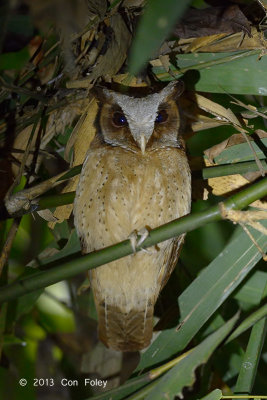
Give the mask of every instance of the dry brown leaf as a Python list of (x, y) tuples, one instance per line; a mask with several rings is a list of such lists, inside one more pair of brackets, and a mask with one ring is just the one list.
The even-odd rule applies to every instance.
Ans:
[(186, 53), (198, 51), (203, 49), (202, 48), (214, 42), (218, 42), (216, 41), (223, 38), (228, 35), (225, 33), (218, 33), (220, 34), (216, 34), (207, 36), (200, 37), (193, 39), (189, 46), (186, 49)]
[(146, 87), (147, 85), (148, 84), (140, 79), (141, 78), (135, 77), (127, 73), (125, 74), (119, 74), (112, 77), (112, 80), (114, 83), (125, 84), (126, 80), (128, 82), (128, 86), (139, 87)]
[(137, 8), (142, 7), (145, 2), (145, 0), (124, 0), (122, 5), (124, 6), (122, 7), (131, 8)]
[(89, 14), (90, 18), (93, 18), (96, 14), (100, 19), (104, 18), (107, 8), (107, 1), (105, 0), (87, 0), (87, 5), (89, 12)]
[(267, 202), (262, 200), (256, 200), (256, 201), (250, 204), (250, 206), (263, 210), (267, 210)]
[(198, 106), (207, 112), (210, 112), (218, 118), (227, 121), (233, 125), (233, 127), (237, 129), (243, 136), (245, 140), (248, 144), (252, 153), (254, 156), (255, 161), (262, 176), (265, 176), (265, 172), (260, 161), (257, 156), (255, 151), (247, 135), (248, 131), (242, 126), (246, 126), (245, 121), (241, 124), (231, 109), (227, 109), (224, 107), (200, 95), (196, 94), (196, 98), (198, 103)]
[(126, 58), (127, 52), (130, 44), (131, 36), (125, 23), (123, 19), (120, 14), (116, 14), (109, 18), (110, 27), (113, 31), (113, 36), (110, 44), (106, 52), (103, 56), (100, 56), (89, 77), (92, 81), (98, 78), (98, 77), (107, 75), (112, 76), (118, 72)]
[[(46, 146), (54, 136), (60, 133), (63, 133), (66, 126), (71, 125), (73, 121), (82, 111), (86, 105), (88, 101), (87, 99), (77, 101), (75, 104), (71, 104), (61, 109), (57, 110), (53, 112), (49, 115), (46, 127), (45, 135), (41, 139), (40, 150), (44, 150)], [(30, 125), (21, 131), (16, 137), (13, 144), (13, 149), (25, 151), (27, 144), (29, 140), (33, 125)], [(22, 161), (23, 153), (19, 153), (13, 152), (12, 155), (17, 161), (18, 159), (18, 164), (12, 163), (12, 170), (15, 177), (18, 173), (19, 169), (19, 163)], [(34, 151), (36, 148), (36, 142), (39, 126), (38, 124), (35, 131), (31, 145), (30, 151)], [(41, 163), (43, 156), (39, 154), (37, 160), (35, 172), (37, 172)], [(33, 154), (29, 154), (26, 162), (26, 166), (30, 166), (32, 162), (33, 158)]]
[(221, 177), (213, 178), (208, 179), (208, 184), (212, 189), (212, 194), (216, 195), (217, 196), (222, 196), (229, 195), (236, 190), (248, 184), (249, 182), (243, 176), (239, 175), (228, 175), (230, 176), (225, 176)]
[[(242, 188), (251, 183), (251, 182), (243, 176), (239, 174), (224, 176), (221, 177), (209, 178), (208, 181), (209, 192), (216, 196), (229, 196), (233, 194), (237, 190)], [(267, 209), (267, 203), (262, 200), (258, 200), (250, 204), (251, 206), (265, 210)], [(206, 167), (213, 166), (217, 164), (211, 163), (206, 157), (204, 160)]]
[[(96, 129), (94, 123), (96, 116), (98, 108), (97, 102), (95, 98), (93, 98), (90, 103), (85, 113), (81, 118), (77, 125), (78, 129), (74, 129), (72, 136), (68, 142), (66, 152), (68, 153), (70, 152), (70, 148), (73, 144), (73, 158), (72, 167), (78, 165), (83, 164), (86, 154), (91, 142), (95, 135)], [(58, 220), (48, 223), (49, 227), (53, 229), (56, 223), (60, 223), (64, 220), (69, 218), (73, 208), (73, 204), (66, 205), (57, 207), (54, 213), (54, 217)], [(75, 191), (78, 183), (79, 176), (76, 176), (71, 179), (64, 188), (61, 193), (65, 193)]]
[(196, 93), (195, 95), (197, 102), (198, 106), (205, 111), (212, 114), (218, 118), (219, 119), (225, 121), (223, 122), (228, 122), (232, 123), (235, 127), (243, 130), (245, 129), (242, 129), (238, 120), (234, 114), (229, 108), (227, 109), (221, 105), (203, 96)]
[[(131, 39), (131, 35), (121, 15), (117, 13), (104, 21), (113, 34), (107, 42), (107, 37), (102, 35), (103, 39), (100, 48), (92, 48), (93, 55), (90, 53), (86, 55), (86, 59), (83, 60), (83, 70), (87, 65), (87, 70), (91, 68), (91, 72), (87, 73), (88, 77), (67, 82), (67, 88), (83, 88), (81, 87), (88, 88), (97, 78), (102, 77), (108, 81), (119, 71), (126, 58)], [(104, 43), (107, 47), (107, 49), (103, 54)], [(94, 61), (92, 65), (88, 64), (88, 60)], [(96, 43), (100, 43), (99, 38)]]
[(205, 150), (204, 153), (205, 155), (208, 159), (211, 164), (214, 164), (213, 159), (218, 156), (227, 146), (229, 139), (226, 139), (218, 144), (213, 146), (210, 148)]
[(49, 209), (47, 209), (43, 210), (37, 211), (37, 213), (40, 217), (49, 222), (56, 222), (57, 220), (57, 219)]
[(215, 5), (203, 9), (199, 8), (188, 8), (173, 30), (173, 34), (183, 38), (202, 37), (206, 37), (219, 34), (229, 34), (241, 31), (250, 34), (251, 28), (248, 20), (241, 10), (238, 5), (234, 4), (230, 5), (228, 4), (224, 5), (222, 1), (221, 4)]
[(252, 26), (251, 31), (251, 38), (247, 35), (244, 36), (244, 32), (239, 32), (232, 34), (220, 39), (219, 41), (202, 47), (198, 51), (205, 52), (230, 52), (240, 50), (266, 49), (267, 45), (267, 41), (264, 37), (264, 32), (258, 32), (256, 28)]
[(267, 210), (251, 210), (247, 211), (235, 210), (227, 210), (223, 202), (219, 203), (221, 215), (223, 219), (228, 219), (235, 224), (239, 224), (247, 234), (251, 240), (258, 249), (262, 256), (265, 261), (267, 261), (267, 256), (259, 245), (250, 231), (248, 230), (247, 225), (252, 227), (267, 236), (267, 229), (258, 221), (267, 219)]
[(170, 57), (167, 53), (166, 55), (159, 55), (159, 59), (162, 65), (166, 72), (169, 72), (170, 68)]
[(217, 127), (224, 125), (229, 125), (229, 123), (211, 118), (203, 115), (199, 115), (198, 121), (192, 122), (191, 126), (193, 131), (196, 132)]

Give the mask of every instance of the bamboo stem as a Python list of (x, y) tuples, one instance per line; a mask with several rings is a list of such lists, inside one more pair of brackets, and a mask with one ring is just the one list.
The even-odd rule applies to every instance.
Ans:
[[(47, 265), (47, 270), (43, 271), (38, 271), (31, 276), (17, 281), (9, 285), (2, 287), (0, 293), (0, 302), (13, 299), (33, 291), (50, 285), (65, 279), (68, 279), (78, 274), (105, 264), (125, 256), (129, 255), (133, 252), (130, 240), (126, 240), (119, 243), (88, 254), (83, 256), (77, 256), (76, 258), (56, 266), (51, 265)], [(191, 231), (205, 224), (212, 222), (221, 220), (220, 205), (216, 205), (204, 211), (188, 215), (170, 222), (150, 231), (148, 238), (142, 243), (142, 247), (137, 247), (136, 251), (156, 245), (156, 244), (177, 236), (185, 232)], [(228, 199), (224, 203), (225, 210), (237, 209), (241, 209), (247, 206), (252, 202), (267, 195), (267, 177), (254, 184)]]

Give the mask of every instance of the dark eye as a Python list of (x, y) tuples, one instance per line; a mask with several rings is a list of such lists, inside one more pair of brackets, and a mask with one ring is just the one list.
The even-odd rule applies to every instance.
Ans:
[(118, 127), (126, 126), (127, 124), (127, 120), (124, 114), (120, 112), (114, 112), (113, 114), (112, 121), (115, 126)]
[(161, 123), (166, 122), (168, 118), (168, 114), (166, 110), (160, 110), (162, 111), (158, 111), (157, 116), (155, 122), (157, 123)]

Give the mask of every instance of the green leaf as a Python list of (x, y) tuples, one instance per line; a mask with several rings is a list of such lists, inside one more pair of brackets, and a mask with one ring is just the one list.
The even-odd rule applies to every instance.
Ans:
[(220, 389), (216, 389), (210, 393), (206, 396), (198, 400), (220, 400), (222, 395), (222, 393)]
[(251, 393), (257, 371), (259, 361), (261, 354), (262, 347), (264, 342), (267, 330), (267, 318), (262, 318), (253, 326), (246, 351), (236, 385), (235, 389), (235, 393)]
[(48, 332), (71, 332), (75, 331), (75, 322), (73, 312), (70, 308), (65, 305), (70, 303), (70, 296), (68, 288), (65, 282), (60, 282), (56, 284), (49, 286), (38, 300), (37, 306), (39, 313), (39, 317), (41, 324), (45, 327)]
[[(29, 37), (33, 36), (34, 32), (34, 27), (31, 16), (29, 15), (17, 14), (19, 15), (12, 15), (9, 19), (8, 17), (7, 27), (7, 31), (10, 32), (22, 35), (25, 37)], [(0, 15), (0, 24), (4, 24), (4, 17)]]
[(190, 0), (176, 1), (178, 0), (149, 0), (145, 9), (144, 15), (143, 15), (137, 28), (136, 35), (132, 45), (130, 56), (129, 69), (131, 74), (137, 74), (145, 65), (145, 64), (157, 50), (160, 46), (162, 42), (171, 31), (174, 25), (183, 14), (186, 8), (190, 3)]
[(26, 63), (30, 58), (30, 57), (27, 46), (23, 48), (23, 49), (17, 52), (12, 52), (0, 54), (0, 70), (10, 70), (14, 69), (18, 70), (22, 68), (23, 68)]
[(264, 291), (267, 284), (267, 273), (262, 271), (256, 271), (241, 287), (237, 292), (234, 297), (238, 300), (241, 301), (246, 302), (253, 305), (258, 305), (261, 301), (262, 300)]
[(190, 386), (192, 386), (195, 380), (195, 372), (196, 368), (207, 361), (216, 348), (229, 333), (232, 329), (237, 320), (237, 315), (229, 321), (214, 333), (209, 336), (201, 343), (197, 347), (193, 349), (191, 353), (175, 366), (165, 375), (160, 379), (158, 383), (148, 396), (146, 400), (161, 400), (164, 398), (171, 399), (176, 395), (181, 397), (183, 388)]
[(9, 334), (4, 336), (4, 341), (3, 346), (9, 346), (18, 345), (25, 346), (25, 341), (11, 334)]
[(43, 266), (63, 259), (79, 252), (80, 250), (80, 245), (79, 238), (78, 238), (76, 230), (73, 229), (69, 235), (68, 241), (65, 245), (61, 250), (57, 251), (53, 255), (47, 256), (47, 249), (39, 254), (39, 256), (35, 258), (36, 259), (31, 262), (31, 266)]
[[(44, 289), (39, 289), (20, 297), (18, 300), (17, 298), (17, 303), (15, 319), (17, 319), (22, 315), (27, 313), (32, 309), (36, 302), (43, 292)], [(38, 271), (33, 271), (36, 272)]]
[(236, 329), (227, 340), (227, 343), (231, 341), (237, 337), (248, 329), (252, 326), (258, 321), (262, 318), (267, 316), (267, 304), (266, 304), (260, 308), (246, 318)]
[[(43, 292), (43, 287), (42, 289), (38, 289), (30, 293), (28, 293), (24, 295), (19, 298), (14, 300), (9, 304), (8, 309), (9, 312), (12, 313), (12, 318), (15, 322), (16, 321), (23, 315), (29, 313), (30, 311), (34, 306), (37, 300)], [(20, 279), (26, 279), (30, 276), (32, 276), (37, 273), (39, 271), (30, 267), (25, 267), (25, 269), (23, 273), (20, 277)]]
[[(261, 255), (256, 247), (251, 241), (245, 232), (240, 229), (239, 234), (235, 236), (225, 248), (193, 282), (182, 294), (179, 298), (179, 303), (181, 315), (181, 322), (179, 326), (161, 332), (157, 338), (146, 351), (142, 354), (138, 370), (147, 368), (160, 362), (167, 359), (185, 348), (185, 347), (204, 324), (214, 313), (233, 291), (243, 280), (261, 258)], [(265, 252), (267, 248), (267, 241), (265, 235), (257, 231), (253, 230), (253, 235), (255, 239)], [(267, 227), (267, 220), (262, 224)]]
[(237, 377), (240, 371), (240, 368), (244, 354), (243, 348), (239, 345), (238, 341), (234, 341), (225, 345), (221, 349), (217, 351), (214, 357), (212, 364), (212, 368), (217, 371), (218, 374), (221, 378), (224, 383), (229, 385), (233, 382), (233, 378)]
[[(128, 395), (135, 392), (141, 387), (142, 387), (151, 381), (148, 374), (143, 374), (143, 375), (127, 380), (127, 382), (114, 389), (112, 389), (108, 391), (95, 396), (92, 399), (95, 400), (117, 400), (128, 399)], [(91, 399), (91, 397), (87, 399), (85, 400), (87, 400)]]
[[(177, 62), (179, 69), (172, 66), (171, 69), (174, 75), (178, 78), (182, 77), (184, 73), (190, 70), (195, 72), (188, 74), (188, 79), (186, 79), (186, 85), (188, 89), (216, 93), (224, 93), (266, 95), (267, 90), (264, 84), (267, 76), (267, 57), (264, 56), (259, 59), (260, 50), (245, 51), (229, 53), (203, 53), (177, 54)], [(173, 79), (170, 74), (166, 73), (162, 67), (153, 67), (153, 71), (159, 80), (168, 81)]]
[[(235, 145), (227, 148), (221, 152), (218, 156), (213, 159), (218, 164), (223, 164), (234, 163), (253, 160), (255, 159), (254, 155), (251, 150), (249, 145), (246, 143), (240, 143), (242, 144)], [(254, 149), (256, 154), (259, 159), (265, 159), (266, 157), (262, 149), (265, 146), (267, 146), (267, 138), (261, 138), (262, 148), (259, 147), (255, 142), (251, 142), (251, 144)]]

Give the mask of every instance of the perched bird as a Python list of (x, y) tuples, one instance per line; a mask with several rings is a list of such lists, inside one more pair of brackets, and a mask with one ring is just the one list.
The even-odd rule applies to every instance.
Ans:
[[(137, 232), (145, 228), (149, 230), (189, 213), (191, 204), (191, 175), (180, 132), (181, 120), (178, 100), (181, 90), (179, 84), (171, 82), (159, 92), (140, 97), (133, 97), (106, 89), (101, 89), (98, 115), (96, 119), (96, 135), (89, 148), (81, 173), (74, 204), (75, 225), (80, 238), (83, 253), (94, 251), (126, 239), (133, 232)], [(153, 313), (156, 300), (176, 264), (184, 235), (168, 240), (150, 249), (133, 254), (90, 271), (90, 280), (98, 315), (99, 331), (99, 338), (107, 346), (120, 351), (135, 351), (143, 349), (150, 344), (153, 328)]]

